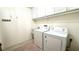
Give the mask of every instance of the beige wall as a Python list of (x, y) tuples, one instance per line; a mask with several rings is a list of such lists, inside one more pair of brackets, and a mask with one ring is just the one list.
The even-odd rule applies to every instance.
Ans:
[(53, 17), (46, 19), (37, 20), (35, 23), (36, 25), (43, 24), (48, 24), (56, 26), (64, 26), (68, 28), (70, 37), (71, 37), (73, 41), (72, 42), (72, 46), (71, 44), (70, 50), (79, 50), (79, 13), (73, 13), (75, 14), (70, 14), (64, 15)]
[[(32, 39), (31, 34), (31, 30), (32, 20), (31, 13), (31, 9), (23, 7), (9, 7), (11, 8), (7, 7), (4, 7), (0, 8), (0, 21), (1, 26), (0, 24), (1, 28), (0, 26), (1, 30), (2, 40), (1, 38), (2, 42), (2, 46), (4, 50), (6, 49), (10, 50), (8, 48), (15, 45), (23, 42), (28, 40)], [(9, 18), (13, 21), (9, 22), (2, 22), (1, 20), (4, 19), (9, 19)]]

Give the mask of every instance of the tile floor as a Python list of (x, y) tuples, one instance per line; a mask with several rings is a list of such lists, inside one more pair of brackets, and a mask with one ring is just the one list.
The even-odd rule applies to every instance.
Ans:
[(41, 49), (33, 43), (28, 43), (30, 44), (26, 44), (20, 47), (15, 49), (15, 51), (41, 51)]

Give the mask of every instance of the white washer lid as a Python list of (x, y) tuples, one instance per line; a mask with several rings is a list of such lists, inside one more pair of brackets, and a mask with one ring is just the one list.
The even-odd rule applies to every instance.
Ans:
[(52, 30), (50, 27), (50, 31), (45, 32), (45, 33), (58, 36), (63, 37), (67, 37), (68, 35), (68, 31), (66, 27), (55, 26), (55, 28), (54, 26)]
[(67, 37), (68, 33), (56, 32), (52, 31), (48, 31), (44, 33), (47, 33), (45, 34), (53, 35), (61, 37)]

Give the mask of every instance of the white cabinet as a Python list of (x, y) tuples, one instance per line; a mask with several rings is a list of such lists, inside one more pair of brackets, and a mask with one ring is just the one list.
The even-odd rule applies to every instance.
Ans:
[(73, 10), (79, 8), (77, 7), (69, 7), (69, 10)]
[(36, 18), (42, 17), (55, 14), (64, 12), (76, 9), (79, 7), (35, 7), (32, 9), (32, 13), (33, 19)]
[(37, 12), (37, 17), (41, 17), (45, 16), (45, 8), (41, 7), (38, 7)]
[(4, 49), (14, 45), (25, 41), (31, 39), (31, 25), (32, 21), (31, 16), (31, 10), (29, 8), (21, 7), (11, 7), (7, 8), (6, 6), (6, 8), (4, 7), (2, 8), (0, 8), (0, 16), (1, 18), (0, 19), (11, 19), (11, 21), (10, 22), (6, 21), (1, 21), (1, 26), (2, 38)]
[(44, 37), (44, 50), (47, 51), (61, 51), (61, 40), (51, 35), (47, 34), (45, 34)]
[(36, 18), (47, 16), (53, 14), (54, 14), (54, 8), (50, 7), (34, 7), (32, 10), (32, 17), (33, 19)]
[(32, 17), (32, 18), (36, 18), (45, 16), (45, 8), (39, 7), (34, 7), (32, 10), (32, 14), (33, 12)]
[(65, 12), (66, 10), (66, 8), (64, 7), (55, 7), (54, 10), (55, 13)]
[(66, 7), (47, 7), (46, 10), (45, 14), (46, 12), (46, 16), (49, 15), (55, 14), (58, 13), (65, 12), (66, 11)]
[[(1, 45), (3, 45), (3, 49), (4, 49), (10, 46), (15, 42), (16, 42), (17, 37), (16, 39), (17, 35), (17, 29), (15, 28), (17, 28), (16, 24), (16, 20), (15, 22), (13, 18), (14, 16), (14, 8), (5, 7), (1, 7), (3, 8), (0, 8), (0, 12), (1, 16), (0, 14), (1, 18), (1, 28), (2, 36), (2, 40), (3, 44)], [(10, 20), (12, 21), (2, 21), (2, 19), (7, 20), (11, 19)]]
[(45, 11), (46, 15), (45, 13), (46, 16), (54, 14), (54, 8), (52, 7), (49, 7), (45, 8), (46, 13)]
[(33, 18), (32, 16), (33, 19), (36, 18), (42, 17), (50, 15), (57, 13), (58, 13), (66, 11), (66, 8), (64, 7), (55, 7), (57, 8), (51, 7), (34, 7), (32, 10), (32, 14)]
[(32, 23), (31, 16), (31, 10), (27, 8), (21, 7), (18, 8), (17, 7), (15, 13), (16, 11), (16, 17), (17, 25), (16, 23), (17, 28), (18, 40), (19, 42), (31, 39), (31, 27)]
[(71, 11), (77, 9), (79, 9), (78, 7), (67, 7), (67, 11)]
[(37, 18), (37, 8), (35, 6), (32, 10), (32, 18)]

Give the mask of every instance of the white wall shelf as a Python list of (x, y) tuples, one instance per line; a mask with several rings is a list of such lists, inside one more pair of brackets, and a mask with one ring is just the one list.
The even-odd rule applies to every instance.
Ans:
[(79, 8), (75, 9), (69, 10), (62, 12), (56, 13), (49, 15), (43, 17), (33, 18), (34, 22), (35, 21), (46, 19), (53, 17), (64, 15), (74, 13), (78, 13), (79, 12)]

